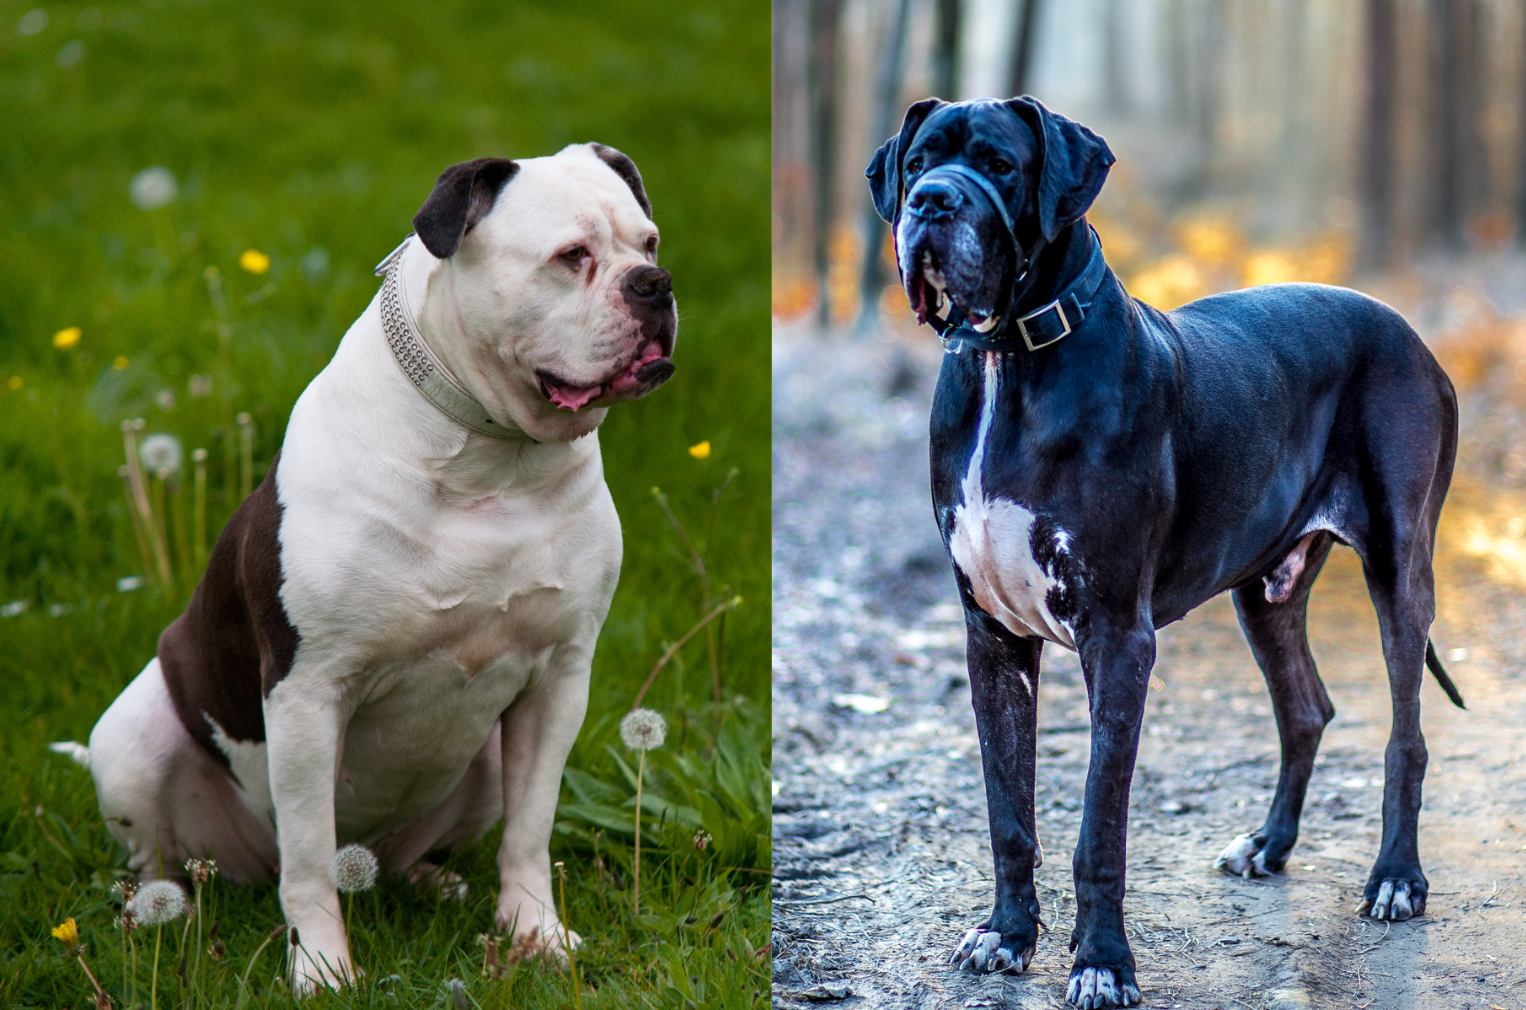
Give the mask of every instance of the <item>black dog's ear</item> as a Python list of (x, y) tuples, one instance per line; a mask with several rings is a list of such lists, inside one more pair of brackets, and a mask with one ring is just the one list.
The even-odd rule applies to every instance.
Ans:
[(431, 254), (440, 259), (449, 258), (457, 251), (466, 233), (491, 211), (500, 190), (520, 169), (516, 162), (501, 158), (480, 158), (448, 167), (438, 178), (433, 191), (413, 219), (415, 232)]
[(943, 103), (941, 99), (929, 98), (918, 102), (909, 107), (898, 135), (888, 140), (875, 154), (865, 172), (876, 211), (885, 221), (894, 223), (901, 195), (901, 156), (906, 151), (919, 128), (933, 110)]
[(618, 175), (626, 182), (643, 211), (650, 220), (653, 215), (652, 206), (645, 190), (641, 176), (633, 160), (615, 148), (596, 143), (590, 145), (595, 154)]
[(1020, 97), (1005, 103), (1031, 128), (1040, 147), (1036, 202), (1039, 226), (1045, 241), (1052, 242), (1063, 229), (1081, 217), (1096, 199), (1110, 168), (1117, 161), (1105, 141), (1084, 126), (1050, 111), (1032, 97)]

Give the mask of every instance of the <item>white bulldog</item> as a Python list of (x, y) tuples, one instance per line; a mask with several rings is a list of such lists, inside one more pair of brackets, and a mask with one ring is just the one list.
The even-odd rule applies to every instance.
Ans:
[(188, 610), (161, 635), (157, 654), (94, 726), (86, 756), (106, 822), (143, 878), (179, 872), (187, 857), (212, 855), (231, 879), (279, 879), (283, 910), (302, 941), (292, 960), (293, 985), (339, 984), (354, 975), (330, 863), (338, 845), (358, 841), (374, 848), (386, 870), (423, 877), (435, 868), (422, 858), (480, 835), (503, 817), (497, 925), (561, 953), (548, 850), (564, 762), (584, 719), (593, 650), (620, 572), (621, 534), (594, 433), (610, 405), (644, 395), (671, 376), (677, 322), (669, 272), (656, 266), (658, 234), (639, 173), (629, 157), (592, 143), (531, 160), (480, 159), (446, 169), (414, 221), (416, 234), (383, 263), (383, 288), (294, 406), (282, 448), (267, 477), (225, 527)]

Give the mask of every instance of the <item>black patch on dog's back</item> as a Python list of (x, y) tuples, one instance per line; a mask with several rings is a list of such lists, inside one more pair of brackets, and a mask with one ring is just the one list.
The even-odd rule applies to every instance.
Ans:
[(286, 615), (279, 595), (283, 580), (280, 559), (279, 531), (283, 510), (278, 498), (276, 473), (279, 460), (278, 452), (264, 480), (235, 512), (214, 546), (206, 569), (185, 612), (162, 633), (157, 647), (161, 669), (176, 711), (188, 732), (224, 767), (229, 767), (227, 756), (214, 744), (211, 717), (231, 739), (247, 743), (265, 740), (262, 699), (289, 673), (300, 637)]

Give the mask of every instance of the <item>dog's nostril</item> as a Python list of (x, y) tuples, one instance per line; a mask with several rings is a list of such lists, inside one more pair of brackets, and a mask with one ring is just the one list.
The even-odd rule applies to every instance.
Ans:
[(648, 266), (634, 268), (627, 276), (624, 286), (628, 292), (640, 298), (649, 300), (664, 298), (672, 294), (672, 275), (666, 269)]
[(963, 196), (957, 189), (935, 182), (919, 186), (912, 194), (908, 201), (908, 205), (914, 213), (924, 217), (941, 217), (952, 213), (962, 205)]

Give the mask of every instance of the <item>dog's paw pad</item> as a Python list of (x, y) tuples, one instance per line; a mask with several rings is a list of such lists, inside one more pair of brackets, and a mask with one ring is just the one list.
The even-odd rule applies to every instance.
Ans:
[(980, 927), (969, 929), (949, 958), (949, 963), (964, 971), (980, 973), (996, 973), (1019, 974), (1026, 970), (1032, 959), (1035, 948), (1029, 947), (1019, 952), (1014, 951), (1012, 943), (1004, 943), (1001, 933)]
[(1271, 876), (1274, 872), (1265, 866), (1263, 846), (1253, 833), (1246, 833), (1234, 839), (1220, 854), (1214, 863), (1215, 867), (1227, 873), (1247, 879), (1254, 877)]
[(1408, 880), (1389, 878), (1381, 880), (1375, 895), (1364, 900), (1357, 913), (1365, 911), (1375, 920), (1402, 921), (1423, 913), (1425, 909), (1426, 895), (1418, 886)]
[(1082, 1010), (1100, 1010), (1104, 1008), (1123, 1007), (1140, 1004), (1141, 999), (1140, 992), (1133, 982), (1120, 982), (1114, 971), (1108, 968), (1086, 967), (1072, 972), (1067, 991), (1067, 1001)]

